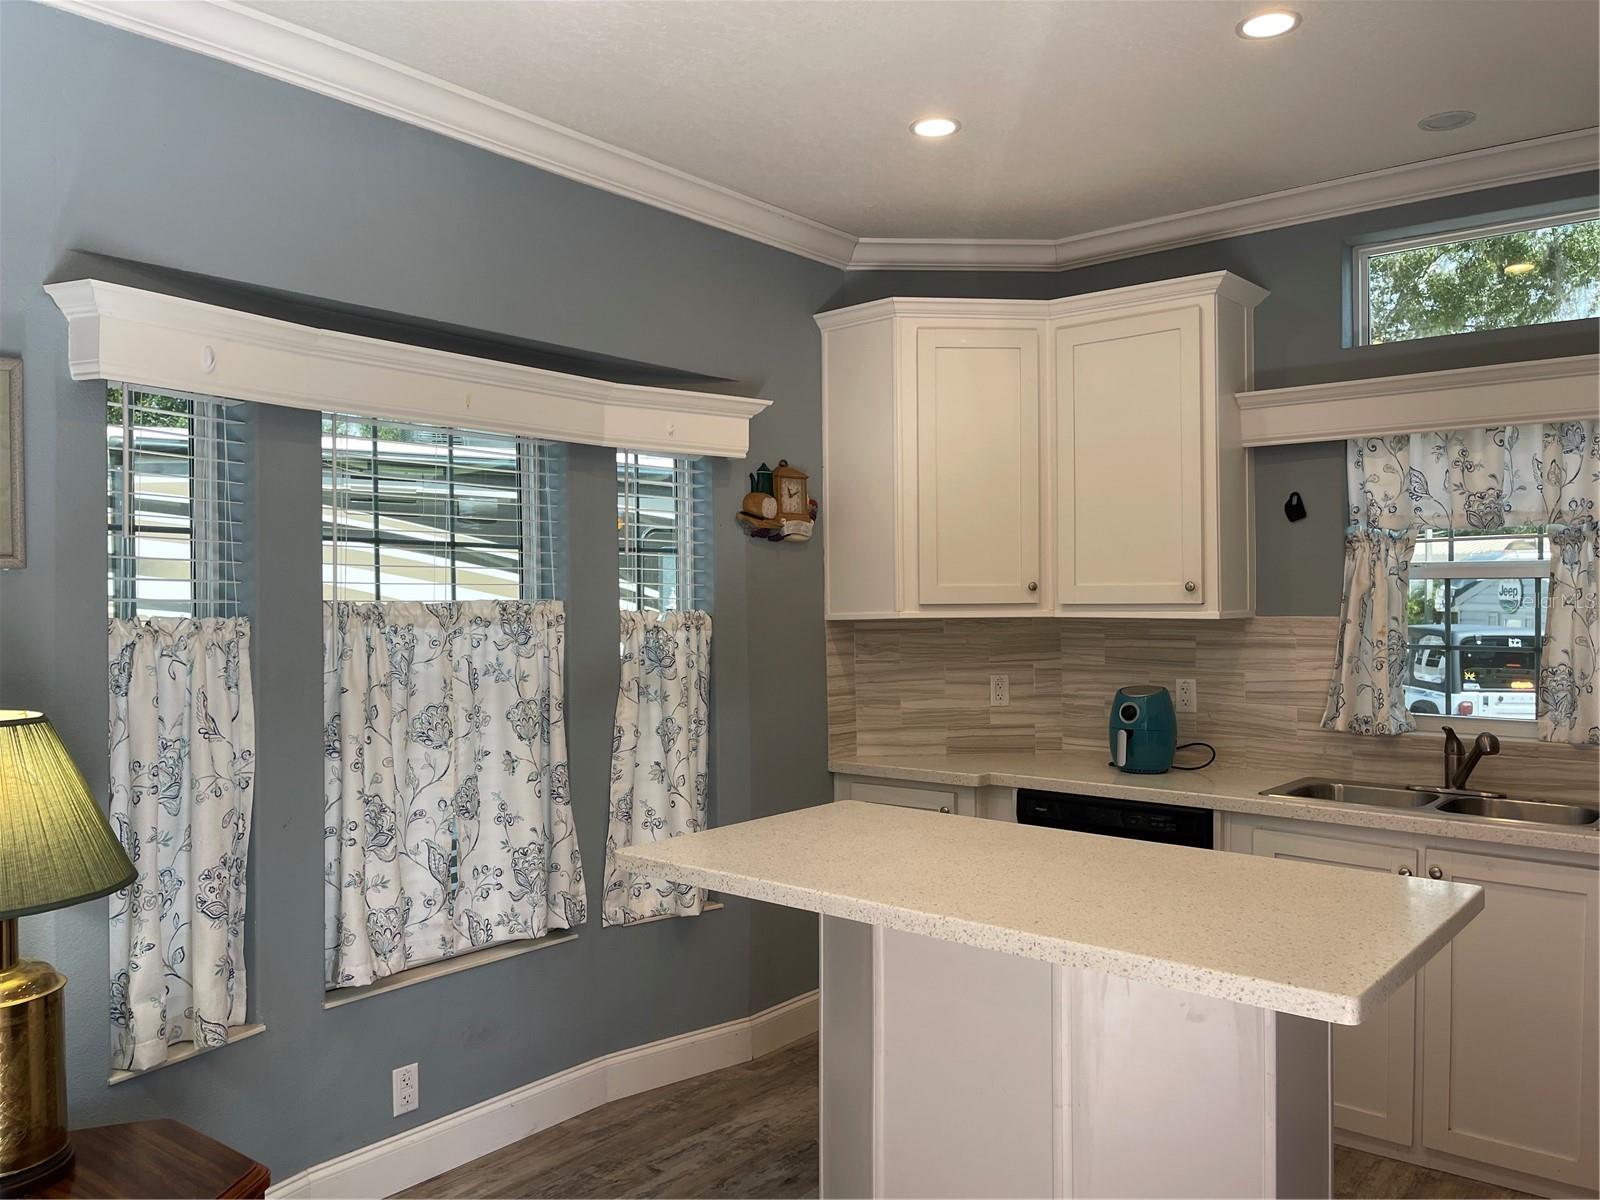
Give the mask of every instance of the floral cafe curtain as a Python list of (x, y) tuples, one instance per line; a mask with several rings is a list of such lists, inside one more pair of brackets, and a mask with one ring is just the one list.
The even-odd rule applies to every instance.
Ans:
[(704, 890), (628, 873), (615, 864), (616, 850), (707, 828), (711, 617), (701, 611), (674, 611), (659, 615), (646, 612), (621, 612), (621, 676), (613, 738), (603, 924), (609, 927), (657, 917), (699, 915), (704, 905)]
[(1414, 728), (1402, 696), (1407, 654), (1406, 606), (1409, 564), (1418, 531), (1429, 527), (1478, 534), (1529, 524), (1544, 525), (1553, 550), (1548, 612), (1539, 683), (1539, 737), (1545, 741), (1600, 744), (1600, 708), (1596, 692), (1596, 509), (1600, 494), (1600, 440), (1594, 420), (1540, 425), (1488, 427), (1351, 440), (1346, 447), (1351, 504), (1339, 638), (1323, 727), (1364, 734), (1398, 734)]
[(570, 804), (563, 687), (565, 616), (561, 602), (476, 601), (453, 603), (324, 604), (325, 903), (325, 984), (329, 989), (365, 985), (418, 965), (488, 945), (575, 927), (587, 919), (583, 872)]
[(248, 619), (113, 619), (109, 626), (110, 726), (110, 820), (138, 874), (132, 885), (110, 897), (110, 963), (114, 1069), (140, 1070), (159, 1065), (179, 1042), (206, 1049), (227, 1043), (228, 1029), (246, 1022), (246, 980), (243, 947), (247, 864), (255, 757)]

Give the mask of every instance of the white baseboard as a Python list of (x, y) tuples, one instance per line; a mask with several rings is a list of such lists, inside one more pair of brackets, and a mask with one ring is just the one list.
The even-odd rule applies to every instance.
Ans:
[(603, 1056), (309, 1168), (271, 1186), (268, 1197), (314, 1197), (338, 1200), (386, 1197), (603, 1104), (761, 1056), (818, 1030), (818, 992), (814, 990), (754, 1015)]

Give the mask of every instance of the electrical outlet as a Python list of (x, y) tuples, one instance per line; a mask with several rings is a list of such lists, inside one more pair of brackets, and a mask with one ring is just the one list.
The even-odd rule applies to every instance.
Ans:
[(991, 674), (990, 679), (990, 707), (997, 707), (1009, 706), (1010, 693), (1009, 688), (1009, 674)]
[(419, 1104), (419, 1084), (418, 1065), (414, 1063), (395, 1069), (392, 1074), (393, 1112), (395, 1117), (415, 1111)]
[(1197, 691), (1196, 680), (1180, 678), (1176, 680), (1177, 688), (1175, 702), (1176, 712), (1192, 714), (1197, 711)]

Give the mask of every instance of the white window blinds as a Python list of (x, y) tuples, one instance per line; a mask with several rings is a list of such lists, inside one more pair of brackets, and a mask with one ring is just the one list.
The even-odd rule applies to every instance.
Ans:
[(217, 398), (180, 393), (158, 393), (114, 383), (107, 390), (109, 611), (117, 618), (164, 616), (224, 617), (239, 615), (245, 490), (244, 427), (241, 405)]
[(712, 599), (712, 524), (710, 464), (705, 458), (670, 457), (630, 451), (617, 452), (617, 475), (620, 608), (639, 611), (710, 610)]
[(561, 596), (565, 449), (559, 444), (500, 434), (327, 414), (322, 422), (324, 599), (328, 600), (437, 602), (480, 599), (547, 599)]

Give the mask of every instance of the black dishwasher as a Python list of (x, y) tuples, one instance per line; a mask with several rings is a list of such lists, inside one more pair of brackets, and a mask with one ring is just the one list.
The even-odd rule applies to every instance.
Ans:
[(1075, 794), (1019, 789), (1017, 796), (1017, 823), (1161, 843), (1213, 849), (1213, 814), (1211, 810)]

